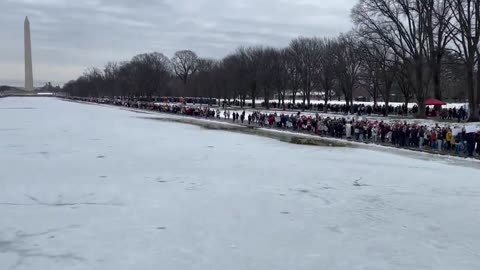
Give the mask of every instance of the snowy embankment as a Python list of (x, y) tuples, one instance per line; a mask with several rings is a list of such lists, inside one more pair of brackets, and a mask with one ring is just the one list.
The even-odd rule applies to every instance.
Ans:
[(480, 194), (479, 169), (455, 166), (447, 159), (421, 160), (399, 155), (348, 147), (314, 147), (288, 144), (265, 138), (226, 131), (205, 129), (190, 125), (141, 118), (139, 113), (46, 98), (7, 98), (0, 100), (0, 172), (0, 269), (99, 269), (106, 270), (143, 269), (242, 270), (246, 269), (305, 270), (328, 269), (376, 269), (403, 270), (407, 269), (472, 270), (480, 269)]

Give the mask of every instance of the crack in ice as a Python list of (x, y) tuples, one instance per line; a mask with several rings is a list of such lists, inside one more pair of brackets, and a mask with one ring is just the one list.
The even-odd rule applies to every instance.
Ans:
[(60, 196), (59, 200), (57, 202), (51, 203), (43, 201), (33, 196), (29, 195), (24, 195), (35, 203), (19, 203), (5, 202), (1, 202), (0, 205), (15, 206), (45, 206), (54, 207), (75, 206), (82, 205), (93, 206), (91, 205), (98, 206), (119, 206), (122, 204), (110, 202), (92, 202), (88, 201), (76, 202), (63, 202)]
[(48, 230), (36, 233), (24, 233), (20, 231), (17, 231), (13, 240), (4, 240), (0, 239), (0, 253), (12, 253), (16, 254), (18, 258), (16, 262), (10, 269), (15, 269), (23, 264), (27, 259), (36, 257), (43, 258), (51, 260), (57, 260), (82, 261), (86, 261), (85, 258), (78, 256), (71, 252), (68, 252), (55, 254), (44, 252), (39, 248), (29, 248), (23, 247), (27, 244), (26, 241), (30, 238), (32, 238), (49, 234), (66, 230), (81, 227), (78, 225), (70, 225), (70, 226), (48, 229)]

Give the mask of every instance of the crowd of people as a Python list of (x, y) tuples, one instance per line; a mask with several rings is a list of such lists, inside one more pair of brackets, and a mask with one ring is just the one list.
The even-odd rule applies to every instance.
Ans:
[[(460, 155), (473, 156), (475, 151), (480, 156), (480, 131), (472, 132), (467, 132), (466, 127), (453, 127), (447, 126), (441, 127), (437, 124), (433, 127), (401, 121), (393, 122), (360, 120), (356, 120), (355, 117), (348, 119), (344, 117), (323, 117), (317, 114), (313, 116), (303, 115), (301, 113), (291, 114), (280, 114), (274, 113), (266, 114), (257, 112), (247, 115), (248, 125), (255, 124), (262, 127), (268, 127), (296, 131), (308, 132), (322, 136), (326, 136), (362, 142), (392, 145), (397, 147), (408, 148), (428, 149), (435, 151), (447, 151)], [(231, 118), (233, 122), (237, 122), (239, 118), (238, 112), (233, 112), (237, 115)], [(243, 124), (245, 117), (245, 110), (240, 115), (240, 120)], [(230, 112), (225, 111), (223, 115), (225, 119), (229, 119)], [(222, 117), (217, 112), (217, 117)]]
[[(474, 130), (465, 126), (440, 126), (438, 123), (434, 126), (416, 123), (408, 123), (404, 121), (389, 121), (369, 120), (365, 117), (359, 117), (355, 115), (334, 117), (330, 116), (322, 116), (318, 114), (286, 113), (264, 113), (257, 111), (248, 113), (244, 110), (237, 111), (206, 106), (187, 106), (181, 103), (161, 103), (124, 100), (97, 99), (93, 98), (87, 99), (83, 98), (82, 101), (86, 101), (110, 104), (121, 106), (171, 113), (228, 121), (249, 125), (295, 131), (361, 142), (388, 145), (397, 147), (432, 151), (471, 157), (480, 154), (480, 130)], [(447, 110), (447, 119), (459, 114), (459, 110)]]
[[(344, 114), (350, 113), (364, 115), (370, 115), (374, 114), (379, 115), (401, 115), (414, 114), (418, 112), (418, 107), (415, 105), (409, 109), (404, 105), (394, 106), (357, 104), (349, 105), (343, 104), (327, 103), (326, 108), (326, 112)], [(310, 105), (297, 102), (295, 103), (287, 102), (284, 107), (289, 110), (306, 110), (324, 112), (325, 110), (325, 103), (311, 103)], [(241, 106), (241, 102), (237, 101), (232, 102), (224, 101), (220, 104), (224, 109), (233, 106)], [(283, 104), (275, 101), (268, 103), (268, 108), (275, 109), (283, 109)], [(262, 107), (267, 107), (265, 101), (259, 104)], [(251, 103), (246, 102), (244, 105), (251, 108)]]

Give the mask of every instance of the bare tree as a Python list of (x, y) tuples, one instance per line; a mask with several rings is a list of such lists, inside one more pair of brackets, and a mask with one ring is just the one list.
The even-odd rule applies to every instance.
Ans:
[[(249, 92), (252, 103), (252, 108), (255, 108), (256, 106), (255, 102), (258, 94), (259, 86), (259, 60), (261, 57), (263, 50), (263, 48), (259, 46), (255, 47), (242, 47), (237, 50), (237, 54), (240, 56), (241, 62), (241, 71), (246, 78), (248, 85)], [(243, 95), (242, 103), (244, 104), (245, 102), (246, 95)]]
[(227, 82), (223, 94), (226, 99), (230, 100), (230, 98), (237, 99), (235, 98), (240, 97), (241, 101), (241, 106), (244, 106), (247, 93), (251, 80), (247, 65), (242, 56), (239, 50), (234, 53), (229, 55), (223, 59), (222, 63), (223, 69), (225, 73), (225, 77)]
[(289, 51), (292, 55), (291, 56), (295, 61), (295, 65), (300, 75), (301, 81), (301, 88), (303, 95), (303, 107), (305, 110), (305, 101), (307, 101), (307, 106), (310, 106), (311, 93), (314, 89), (315, 85), (315, 80), (319, 63), (321, 60), (321, 52), (319, 39), (315, 38), (305, 38), (301, 37), (291, 41)]
[(455, 31), (453, 38), (458, 55), (462, 57), (466, 69), (467, 79), (467, 93), (469, 104), (469, 110), (470, 112), (469, 121), (479, 121), (478, 105), (479, 101), (476, 96), (480, 93), (480, 72), (477, 71), (477, 91), (475, 91), (475, 80), (474, 73), (476, 61), (478, 61), (479, 55), (480, 27), (480, 1), (476, 0), (449, 0), (449, 6), (453, 13), (454, 18), (449, 26)]
[(148, 96), (150, 97), (154, 94), (158, 94), (167, 87), (170, 76), (169, 61), (167, 57), (160, 53), (154, 52), (155, 53), (141, 54), (133, 57), (131, 61), (124, 66), (137, 95)]
[(409, 63), (399, 63), (399, 67), (396, 72), (395, 75), (396, 82), (400, 91), (401, 92), (404, 99), (404, 104), (406, 111), (403, 113), (408, 114), (408, 105), (414, 94), (411, 80), (412, 76), (409, 74), (412, 72), (412, 68), (409, 65)]
[(171, 60), (174, 72), (178, 78), (182, 81), (185, 86), (192, 75), (197, 71), (198, 67), (198, 57), (193, 51), (189, 50), (183, 50), (181, 51), (177, 51), (174, 56)]
[(119, 64), (114, 62), (109, 62), (104, 68), (103, 72), (104, 76), (105, 86), (105, 91), (109, 94), (107, 95), (114, 96), (117, 92), (118, 85), (119, 79)]
[[(374, 69), (374, 78), (372, 78), (374, 86), (376, 87), (382, 97), (386, 107), (388, 107), (390, 101), (391, 93), (395, 78), (395, 74), (397, 73), (398, 69), (398, 65), (399, 59), (387, 44), (383, 44), (379, 42), (372, 43), (367, 40), (363, 43), (362, 50), (364, 53), (365, 60), (363, 61), (370, 62), (371, 67)], [(388, 114), (388, 110), (385, 110), (386, 114)]]
[(320, 56), (320, 61), (316, 64), (318, 64), (318, 68), (316, 69), (319, 88), (323, 91), (324, 103), (324, 112), (327, 112), (327, 104), (331, 99), (334, 93), (335, 67), (336, 60), (335, 57), (335, 51), (338, 44), (336, 40), (327, 38), (325, 39), (318, 40), (319, 44)]
[(97, 68), (89, 68), (84, 72), (83, 77), (88, 85), (86, 89), (88, 94), (88, 96), (99, 96), (103, 94), (104, 85), (103, 74), (101, 70)]
[(449, 5), (448, 0), (425, 0), (421, 2), (425, 13), (425, 31), (428, 40), (427, 44), (429, 53), (427, 57), (430, 68), (432, 74), (434, 97), (440, 100), (442, 99), (441, 83), (442, 61), (446, 51), (447, 46), (452, 39), (453, 35), (452, 29), (449, 25), (453, 17), (453, 13)]
[(282, 109), (286, 111), (285, 99), (288, 90), (291, 85), (289, 70), (290, 66), (289, 65), (288, 50), (289, 49), (285, 48), (278, 51), (278, 55), (275, 67), (275, 86), (277, 89), (277, 93), (279, 100), (279, 104), (282, 103)]
[(296, 58), (295, 54), (294, 53), (290, 47), (289, 47), (285, 49), (285, 58), (286, 70), (288, 78), (288, 87), (292, 96), (292, 102), (294, 106), (296, 103), (296, 96), (301, 86), (301, 76), (299, 68), (297, 67)]
[(377, 105), (378, 99), (380, 95), (379, 78), (378, 72), (379, 74), (378, 62), (373, 59), (366, 57), (368, 55), (365, 55), (365, 58), (361, 67), (359, 78), (359, 85), (369, 93), (373, 100), (375, 106)]
[(258, 62), (257, 76), (258, 80), (258, 86), (263, 90), (264, 102), (267, 109), (271, 108), (270, 107), (270, 97), (272, 96), (274, 88), (278, 79), (279, 73), (279, 68), (280, 56), (279, 51), (271, 47), (266, 47), (264, 48), (259, 48), (256, 55)]
[(362, 61), (359, 41), (358, 43), (351, 33), (340, 37), (335, 52), (336, 61), (337, 85), (343, 93), (345, 97), (346, 105), (353, 105), (353, 96), (354, 90), (358, 87), (358, 83)]
[(379, 64), (376, 58), (370, 57), (371, 51), (370, 46), (376, 46), (367, 39), (365, 39), (360, 42), (362, 57), (363, 59), (359, 74), (359, 85), (363, 90), (367, 91), (373, 100), (373, 105), (376, 106), (378, 102), (380, 94)]
[(216, 87), (216, 82), (215, 73), (218, 72), (217, 67), (219, 63), (212, 59), (207, 59), (199, 58), (198, 61), (198, 68), (196, 74), (192, 78), (194, 93), (191, 95), (195, 96), (206, 97), (211, 99), (217, 94), (215, 93)]
[(352, 10), (352, 16), (360, 34), (370, 38), (374, 42), (379, 42), (384, 43), (389, 46), (398, 57), (404, 62), (411, 63), (415, 70), (413, 84), (415, 94), (419, 107), (419, 117), (425, 117), (425, 101), (429, 83), (430, 73), (426, 73), (425, 67), (427, 62), (426, 58), (428, 54), (428, 37), (425, 30), (427, 15), (426, 8), (424, 4), (424, 0), (360, 0), (359, 4)]

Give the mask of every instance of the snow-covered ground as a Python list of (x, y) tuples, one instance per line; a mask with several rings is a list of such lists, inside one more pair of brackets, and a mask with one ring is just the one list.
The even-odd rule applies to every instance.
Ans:
[(360, 149), (311, 147), (283, 143), (275, 140), (230, 132), (203, 129), (195, 126), (139, 118), (141, 114), (113, 108), (67, 102), (50, 98), (0, 98), (0, 269), (298, 269), (480, 269), (480, 192), (479, 169), (456, 166), (443, 159), (425, 160)]

